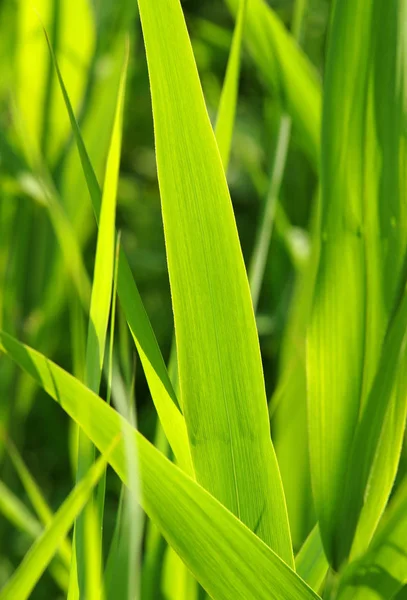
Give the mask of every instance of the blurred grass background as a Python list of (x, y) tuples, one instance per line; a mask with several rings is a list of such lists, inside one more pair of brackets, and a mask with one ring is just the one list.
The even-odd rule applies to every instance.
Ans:
[[(91, 207), (65, 112), (53, 74), (43, 32), (31, 4), (22, 0), (0, 0), (0, 327), (27, 342), (72, 372), (80, 370), (80, 300), (68, 270), (70, 266), (55, 230), (55, 204), (61, 209), (80, 246), (87, 272), (91, 276), (95, 250), (96, 232)], [(40, 0), (36, 5), (55, 48), (97, 175), (103, 174), (121, 60), (120, 45), (124, 32), (130, 31), (131, 47), (118, 201), (117, 223), (135, 278), (165, 359), (169, 358), (173, 325), (154, 153), (153, 130), (147, 68), (135, 2)], [(288, 315), (296, 271), (287, 238), (300, 258), (306, 256), (312, 205), (316, 189), (316, 174), (304, 151), (304, 142), (295, 130), (292, 134), (276, 223), (273, 233), (257, 314), (267, 391), (270, 397), (275, 389), (282, 335)], [(249, 262), (266, 192), (281, 108), (278, 97), (271, 95), (247, 53), (243, 50), (239, 100), (228, 179), (245, 261)], [(72, 487), (69, 422), (55, 404), (46, 401), (32, 382), (5, 359), (0, 356), (0, 425), (18, 446), (51, 506), (57, 508)], [(233, 30), (233, 18), (220, 0), (184, 0), (183, 6), (210, 116), (215, 121)], [(139, 429), (152, 440), (157, 418), (134, 348), (122, 330), (118, 352), (123, 379), (130, 385), (135, 371), (135, 394)], [(329, 0), (309, 0), (301, 44), (322, 75), (330, 4)], [(0, 515), (0, 586), (7, 579), (29, 547), (31, 538)], [(1, 443), (0, 448), (0, 478), (24, 501), (25, 495)], [(35, 600), (57, 598), (59, 593), (48, 572), (32, 595)], [(118, 501), (118, 482), (109, 474), (106, 519), (112, 523)], [(292, 21), (293, 0), (270, 0), (271, 5), (289, 29)]]

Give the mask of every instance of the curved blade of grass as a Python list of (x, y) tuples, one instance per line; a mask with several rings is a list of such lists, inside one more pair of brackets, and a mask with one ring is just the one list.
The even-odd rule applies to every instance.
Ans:
[(338, 593), (338, 600), (389, 600), (400, 591), (402, 587), (407, 581), (407, 481), (404, 481), (399, 488), (389, 506), (367, 552), (359, 559), (350, 564), (343, 573), (340, 582)]
[(140, 0), (139, 5), (151, 86), (157, 162), (175, 325), (181, 395), (197, 480), (273, 548), (288, 564), (293, 565), (292, 549), (283, 491), (270, 433), (259, 345), (250, 293), (225, 176), (206, 108), (182, 11), (178, 0), (160, 2), (156, 5)]
[(240, 0), (239, 8), (230, 51), (225, 79), (223, 85), (217, 116), (215, 130), (215, 134), (223, 165), (226, 173), (228, 167), (235, 119), (238, 91), (241, 49), (247, 4), (247, 0)]
[[(117, 102), (106, 168), (101, 206), (90, 308), (86, 352), (85, 375), (85, 383), (94, 392), (98, 394), (102, 375), (107, 331), (110, 311), (112, 293), (115, 247), (115, 220), (117, 191), (120, 163), (123, 111), (128, 59), (128, 52), (126, 52), (118, 91)], [(74, 532), (79, 592), (80, 596), (95, 592), (95, 586), (86, 580), (92, 576), (92, 568), (88, 561), (92, 561), (93, 554), (89, 550), (86, 529), (91, 528), (94, 517), (93, 508), (90, 504), (77, 519)], [(78, 448), (77, 482), (81, 479), (93, 463), (95, 455), (93, 445), (82, 431), (79, 431)], [(102, 518), (102, 507), (98, 507), (99, 513)]]
[[(131, 271), (125, 252), (121, 247), (119, 256), (118, 289), (120, 301), (143, 365), (150, 391), (160, 419), (167, 437), (180, 465), (188, 472), (192, 472), (192, 465), (185, 423), (179, 408), (178, 401), (172, 387), (164, 361)], [(74, 136), (97, 222), (99, 222), (101, 199), (101, 191), (84, 144), (60, 71), (51, 46), (49, 46), (53, 62), (69, 116)]]
[[(321, 251), (308, 342), (307, 358), (310, 417), (310, 440), (313, 486), (321, 534), (330, 563), (337, 569), (349, 554), (364, 493), (358, 483), (349, 485), (346, 507), (343, 501), (343, 483), (348, 474), (358, 472), (358, 466), (352, 471), (352, 445), (360, 417), (363, 413), (379, 363), (381, 347), (400, 290), (406, 250), (407, 230), (405, 166), (406, 162), (405, 115), (405, 77), (404, 2), (395, 2), (389, 10), (380, 0), (366, 4), (363, 0), (352, 4), (336, 1), (334, 12), (326, 72), (322, 137), (322, 184)], [(396, 443), (383, 473), (376, 473), (380, 480), (371, 499), (371, 529), (375, 527), (390, 492), (392, 479), (389, 475), (398, 461), (399, 447)], [(395, 433), (390, 418), (386, 437)], [(376, 396), (376, 403), (388, 403), (389, 398)], [(403, 422), (404, 408), (400, 402), (399, 423)], [(392, 394), (393, 386), (388, 382), (386, 392)]]
[(0, 595), (0, 600), (24, 600), (29, 597), (38, 580), (44, 571), (71, 527), (76, 516), (90, 496), (105, 467), (109, 454), (118, 443), (118, 439), (112, 443), (106, 455), (101, 457), (84, 478), (77, 485), (54, 516), (53, 520), (34, 544), (21, 563), (11, 578), (1, 590)]
[[(244, 40), (255, 63), (272, 92), (278, 94), (285, 111), (291, 116), (294, 126), (303, 137), (306, 149), (315, 166), (319, 163), (321, 99), (320, 82), (315, 70), (305, 55), (299, 48), (275, 13), (264, 0), (248, 0)], [(237, 12), (238, 0), (225, 0), (229, 8), (233, 13)]]
[[(240, 521), (197, 483), (167, 459), (122, 417), (79, 381), (39, 353), (4, 333), (0, 333), (0, 348), (33, 377), (43, 388), (81, 427), (102, 453), (107, 451), (119, 434), (134, 436), (138, 448), (143, 507), (213, 600), (234, 600), (238, 597), (247, 600), (318, 600), (319, 596), (308, 587), (294, 571)], [(125, 443), (123, 438), (107, 459), (124, 483), (128, 485), (128, 478)]]
[(329, 566), (325, 556), (319, 529), (317, 524), (308, 536), (300, 550), (296, 556), (295, 560), (296, 564), (296, 571), (301, 578), (314, 590), (319, 591), (328, 572)]

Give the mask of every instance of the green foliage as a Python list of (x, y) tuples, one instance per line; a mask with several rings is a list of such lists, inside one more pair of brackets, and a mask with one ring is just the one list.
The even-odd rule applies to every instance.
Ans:
[(407, 380), (406, 28), (407, 0), (282, 1), (271, 6), (264, 0), (226, 0), (222, 3), (165, 0), (129, 2), (41, 0), (33, 11), (29, 3), (5, 0), (0, 8), (0, 54), (3, 66), (0, 98), (0, 599), (67, 597), (71, 600), (236, 600), (392, 600), (405, 598), (407, 586), (407, 503), (405, 439)]

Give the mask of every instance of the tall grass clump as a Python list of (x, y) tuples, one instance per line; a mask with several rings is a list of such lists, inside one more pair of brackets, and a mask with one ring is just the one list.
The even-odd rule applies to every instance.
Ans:
[(0, 600), (63, 598), (70, 600), (262, 600), (401, 600), (407, 592), (407, 494), (405, 437), (407, 408), (407, 0), (385, 0), (286, 1), (277, 12), (264, 0), (225, 0), (224, 7), (167, 0), (129, 2), (43, 0), (37, 5), (7, 0), (1, 5), (0, 162), (0, 530)]

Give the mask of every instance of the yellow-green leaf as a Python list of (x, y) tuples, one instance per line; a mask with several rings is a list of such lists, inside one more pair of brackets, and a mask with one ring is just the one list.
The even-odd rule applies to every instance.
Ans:
[(181, 399), (188, 431), (196, 479), (256, 533), (289, 564), (294, 564), (283, 489), (271, 439), (259, 345), (250, 293), (231, 203), (221, 160), (207, 112), (181, 7), (178, 0), (161, 0), (153, 6), (149, 1), (139, 0), (139, 7), (149, 70), (155, 128), (156, 154), (176, 333)]

